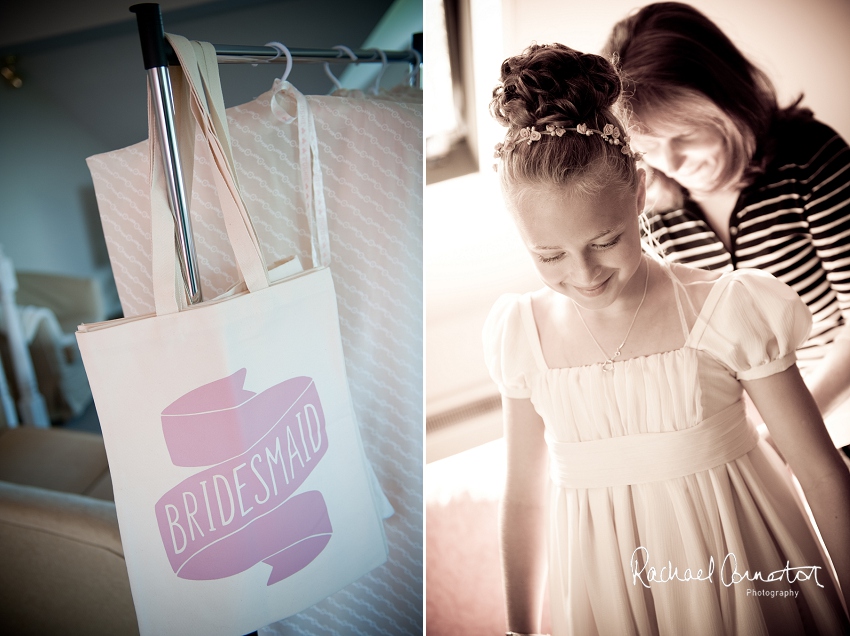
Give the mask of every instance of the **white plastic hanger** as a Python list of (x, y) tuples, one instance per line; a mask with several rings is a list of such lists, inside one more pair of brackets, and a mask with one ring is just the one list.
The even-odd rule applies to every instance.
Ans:
[(419, 88), (419, 76), (421, 64), (421, 55), (416, 49), (408, 49), (408, 52), (414, 55), (415, 59), (415, 63), (408, 74), (404, 81), (410, 86)]
[[(279, 58), (282, 53), (283, 52), (279, 49), (275, 47), (272, 48), (276, 48), (276, 53), (275, 57), (272, 58), (267, 60), (264, 60), (263, 63), (270, 63), (274, 61)], [(251, 65), (252, 67), (256, 67), (260, 64), (256, 63), (252, 63)], [(266, 44), (267, 47), (270, 44)]]
[[(330, 69), (329, 62), (324, 62), (324, 70), (326, 74), (333, 83), (335, 88), (334, 90), (340, 90), (343, 88), (340, 82), (334, 75)], [(357, 57), (349, 47), (342, 45), (337, 45), (332, 48), (348, 55), (351, 60), (357, 60)]]
[(291, 54), (288, 48), (280, 42), (275, 41), (269, 42), (263, 45), (277, 49), (279, 53), (276, 57), (271, 59), (277, 59), (282, 52), (286, 57), (286, 66), (283, 74), (281, 78), (281, 83), (286, 82), (291, 72), (293, 63)]
[(374, 86), (370, 90), (371, 94), (378, 95), (380, 87), (380, 83), (384, 73), (388, 65), (388, 61), (386, 56), (382, 49), (374, 48), (369, 50), (376, 51), (379, 55), (382, 61), (382, 66), (376, 79)]

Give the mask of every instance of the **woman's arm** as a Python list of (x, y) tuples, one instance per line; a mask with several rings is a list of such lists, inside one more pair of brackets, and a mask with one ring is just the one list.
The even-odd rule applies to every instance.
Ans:
[(506, 594), (508, 629), (520, 633), (539, 633), (540, 627), (543, 593), (545, 588), (548, 496), (548, 456), (543, 435), (544, 423), (528, 399), (503, 398), (503, 408), (507, 449), (507, 475), (500, 513), (500, 534), (504, 584)]
[(850, 391), (850, 323), (848, 323), (834, 342), (829, 353), (807, 377), (806, 382), (822, 414), (827, 417), (831, 410), (847, 398)]
[(833, 445), (824, 425), (815, 401), (794, 365), (780, 373), (756, 380), (741, 381), (764, 419), (773, 439), (802, 486), (839, 579), (846, 605), (850, 608), (850, 475)]
[[(836, 295), (845, 321), (850, 320), (850, 306), (846, 292), (850, 283), (850, 250), (846, 238), (847, 229), (850, 225), (850, 149), (842, 138), (829, 128), (816, 123), (811, 130), (812, 155), (801, 175), (798, 184), (802, 187), (800, 193), (814, 248), (829, 284)], [(850, 390), (850, 343), (844, 339), (850, 337), (850, 327), (845, 326), (826, 357), (805, 379), (823, 415), (827, 415)], [(840, 444), (846, 436), (846, 431), (834, 432)]]

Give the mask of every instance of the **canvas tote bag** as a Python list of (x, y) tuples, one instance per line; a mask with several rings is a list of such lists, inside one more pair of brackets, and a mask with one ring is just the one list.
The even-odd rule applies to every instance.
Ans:
[[(296, 258), (268, 271), (234, 176), (214, 48), (168, 35), (181, 61), (182, 73), (173, 73), (177, 122), (182, 138), (191, 138), (195, 121), (203, 133), (215, 164), (216, 185), (230, 241), (244, 282), (218, 298), (187, 308), (174, 252), (174, 228), (165, 193), (163, 168), (151, 111), (150, 134), (153, 274), (156, 314), (81, 326), (77, 336), (100, 418), (111, 471), (122, 542), (141, 633), (241, 635), (300, 611), (347, 585), (386, 560), (386, 540), (351, 404), (339, 332), (336, 302), (330, 271), (326, 224), (321, 218), (311, 218), (315, 269), (300, 273)], [(303, 174), (313, 182), (308, 209), (316, 210), (315, 194), (322, 192), (309, 107), (295, 88), (287, 87), (295, 99)], [(183, 166), (191, 174), (191, 158)]]

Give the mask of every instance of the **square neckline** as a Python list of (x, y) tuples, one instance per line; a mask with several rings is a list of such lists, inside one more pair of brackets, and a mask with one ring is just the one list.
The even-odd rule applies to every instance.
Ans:
[[(723, 290), (728, 286), (728, 282), (721, 285), (721, 281), (728, 281), (737, 271), (733, 270), (722, 273), (718, 278), (713, 281), (712, 286), (696, 316), (693, 326), (689, 329), (682, 346), (671, 350), (639, 355), (624, 359), (611, 361), (614, 366), (658, 357), (684, 353), (688, 349), (695, 349), (691, 340), (702, 335), (710, 317), (716, 307)], [(528, 339), (531, 343), (532, 353), (539, 367), (548, 372), (552, 371), (565, 372), (600, 367), (608, 361), (596, 362), (583, 365), (560, 367), (550, 367), (546, 362), (531, 301), (531, 293), (527, 293), (520, 296), (522, 322)], [(668, 264), (663, 264), (662, 268), (671, 280), (673, 285), (685, 286), (673, 273)]]

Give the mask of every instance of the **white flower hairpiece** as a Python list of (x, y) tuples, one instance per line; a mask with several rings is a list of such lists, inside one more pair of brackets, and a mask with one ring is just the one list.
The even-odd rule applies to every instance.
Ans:
[(598, 133), (608, 144), (620, 146), (622, 153), (636, 159), (640, 157), (629, 146), (630, 138), (622, 134), (618, 127), (608, 123), (600, 130), (589, 128), (587, 124), (582, 123), (573, 128), (569, 128), (553, 124), (547, 124), (544, 131), (538, 131), (534, 126), (522, 128), (514, 140), (503, 143), (496, 144), (495, 158), (500, 158), (504, 149), (508, 146), (512, 147), (519, 143), (524, 141), (529, 145), (541, 139), (543, 135), (555, 137), (561, 137), (568, 131), (574, 131), (581, 135), (590, 136)]

